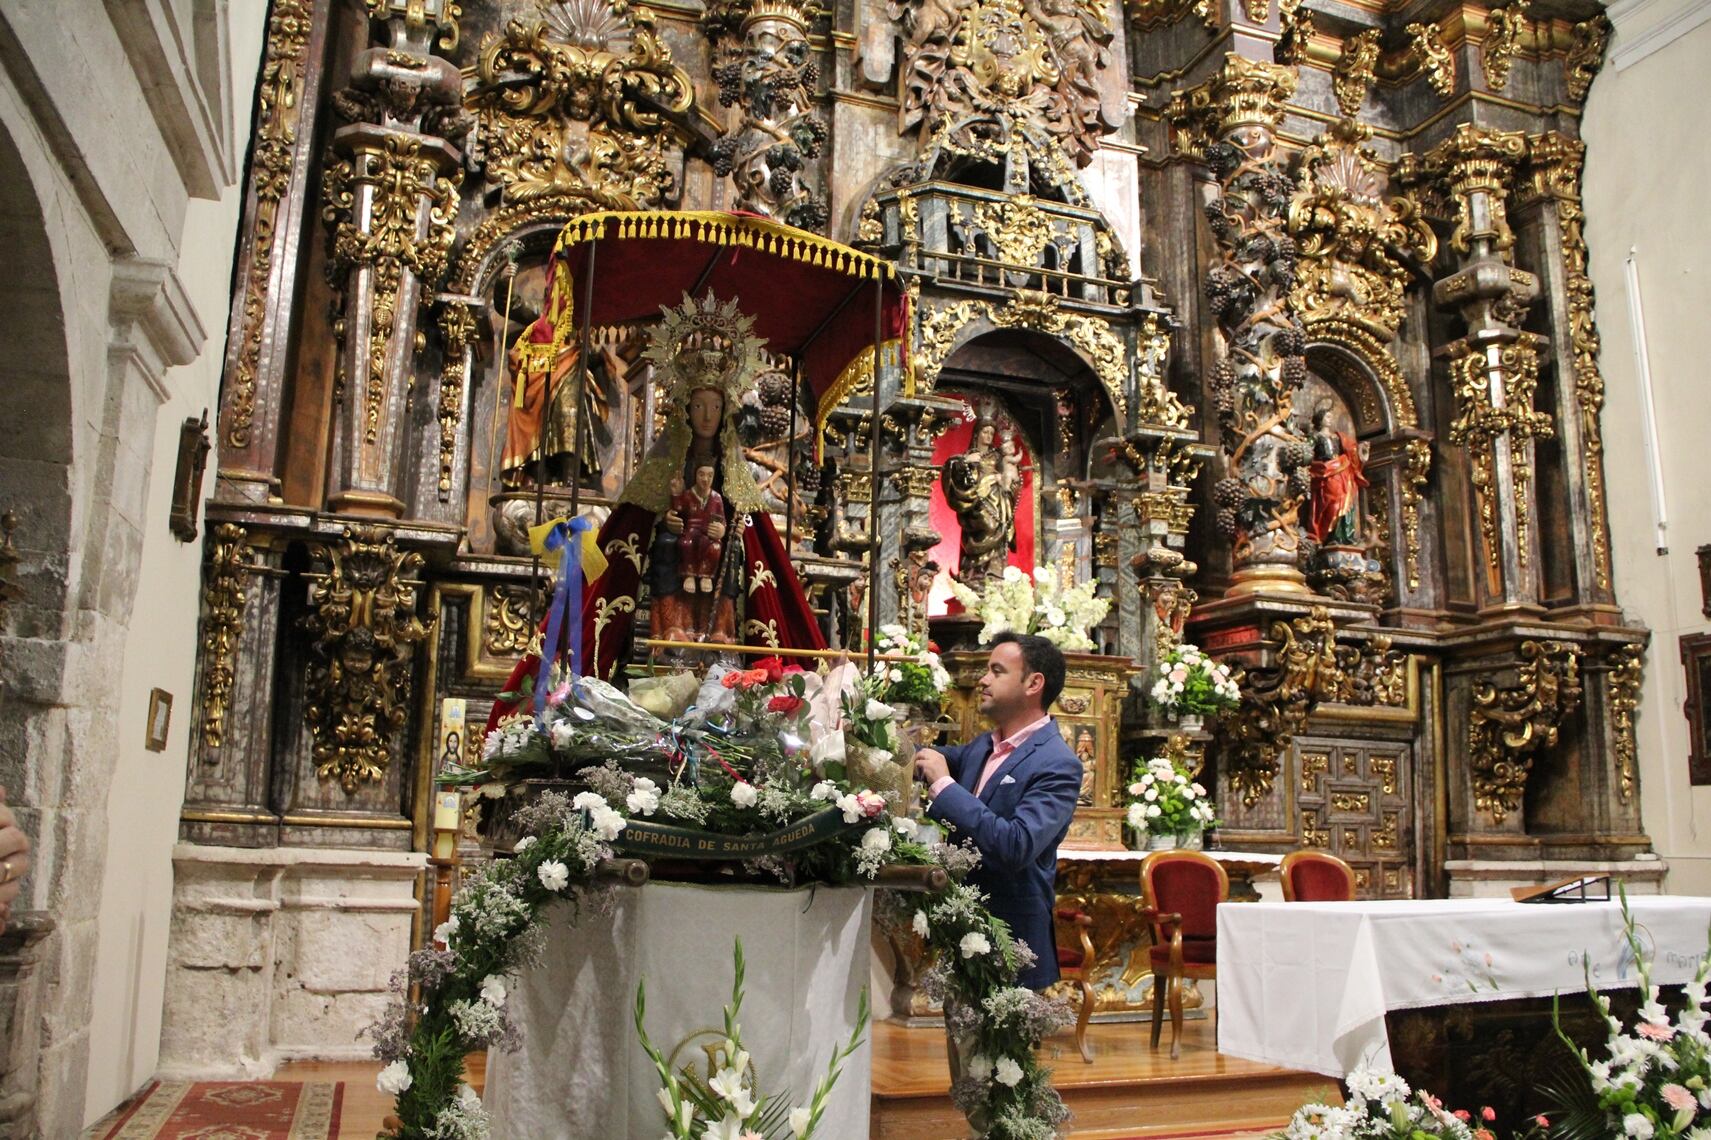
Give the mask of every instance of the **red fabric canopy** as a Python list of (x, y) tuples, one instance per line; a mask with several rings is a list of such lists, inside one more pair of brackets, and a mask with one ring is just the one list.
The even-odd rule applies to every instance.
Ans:
[(560, 290), (569, 290), (557, 334), (560, 343), (577, 343), (590, 261), (593, 265), (592, 322), (599, 327), (655, 319), (663, 306), (678, 305), (686, 292), (698, 297), (710, 292), (722, 301), (736, 300), (744, 314), (754, 318), (754, 334), (767, 339), (766, 351), (799, 360), (803, 381), (820, 405), (843, 380), (846, 392), (860, 370), (849, 367), (875, 344), (876, 304), (883, 340), (906, 345), (908, 298), (892, 264), (825, 238), (753, 214), (717, 212), (624, 211), (583, 214), (564, 227), (555, 250)]

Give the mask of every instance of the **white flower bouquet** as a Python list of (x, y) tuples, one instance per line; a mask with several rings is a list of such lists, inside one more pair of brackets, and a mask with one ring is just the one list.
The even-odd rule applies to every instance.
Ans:
[(1000, 578), (989, 582), (982, 594), (955, 580), (950, 585), (957, 600), (984, 623), (978, 638), (983, 645), (1004, 631), (1042, 636), (1065, 651), (1092, 651), (1097, 647), (1089, 634), (1109, 613), (1110, 599), (1096, 596), (1098, 583), (1092, 580), (1070, 585), (1066, 575), (1047, 567), (1036, 567), (1031, 578), (1017, 567), (1007, 566)]
[(1188, 772), (1166, 757), (1149, 759), (1128, 788), (1130, 800), (1125, 821), (1135, 832), (1153, 835), (1183, 835), (1201, 832), (1216, 824), (1215, 811), (1206, 789), (1199, 783), (1192, 780)]
[(1194, 645), (1185, 643), (1172, 651), (1159, 667), (1159, 675), (1150, 692), (1153, 702), (1168, 715), (1208, 715), (1234, 708), (1240, 703), (1241, 694), (1230, 667), (1211, 658)]
[[(1310, 1104), (1298, 1109), (1285, 1131), (1275, 1134), (1276, 1140), (1495, 1140), (1496, 1134), (1491, 1126), (1497, 1116), (1489, 1106), (1481, 1110), (1478, 1121), (1466, 1110), (1448, 1111), (1438, 1098), (1424, 1091), (1413, 1092), (1401, 1076), (1377, 1070), (1358, 1069), (1344, 1078), (1349, 1097), (1343, 1105)], [(1548, 1124), (1542, 1116), (1531, 1122), (1524, 1133), (1513, 1133), (1514, 1140), (1541, 1139)]]
[(1564, 1034), (1558, 1019), (1557, 1032), (1581, 1065), (1587, 1082), (1579, 1088), (1551, 1090), (1564, 1109), (1551, 1134), (1570, 1140), (1590, 1140), (1595, 1137), (1618, 1136), (1647, 1140), (1668, 1137), (1711, 1137), (1711, 1037), (1706, 1030), (1707, 983), (1711, 973), (1711, 955), (1702, 958), (1692, 980), (1685, 985), (1685, 1003), (1673, 1019), (1661, 1003), (1659, 988), (1651, 983), (1650, 950), (1639, 940), (1624, 890), (1621, 897), (1626, 937), (1637, 968), (1640, 992), (1646, 995), (1631, 1033), (1612, 1015), (1610, 1000), (1593, 989), (1589, 974), (1586, 988), (1608, 1031), (1608, 1058), (1594, 1061)]

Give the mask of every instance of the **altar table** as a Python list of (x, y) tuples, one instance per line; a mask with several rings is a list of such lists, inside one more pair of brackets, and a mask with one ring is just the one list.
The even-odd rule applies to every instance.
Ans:
[[(709, 1048), (723, 1039), (721, 1011), (731, 992), (733, 938), (741, 936), (746, 960), (746, 992), (739, 1023), (762, 1092), (807, 1103), (835, 1048), (848, 1041), (869, 970), (870, 891), (857, 888), (776, 889), (653, 882), (639, 889), (619, 889), (612, 915), (588, 913), (572, 927), (566, 904), (556, 904), (547, 919), (538, 955), (512, 982), (507, 1005), (523, 1031), (523, 1048), (513, 1055), (490, 1049), (485, 1097), (495, 1137), (574, 1137), (604, 1140), (657, 1140), (665, 1131), (657, 1074), (640, 1045), (632, 1022), (637, 982), (646, 978), (646, 1026), (653, 1044), (678, 1068), (692, 1064), (705, 1075)], [(867, 1040), (846, 1062), (817, 1132), (829, 1140), (866, 1140), (869, 1129), (871, 1046)]]
[[(1521, 904), (1499, 898), (1328, 903), (1256, 903), (1218, 907), (1218, 1051), (1232, 1056), (1340, 1077), (1359, 1067), (1394, 1070), (1385, 1020), (1386, 1011), (1584, 992), (1586, 968), (1599, 990), (1636, 986), (1635, 964), (1624, 937), (1619, 903)], [(1643, 942), (1650, 952), (1653, 984), (1675, 984), (1689, 981), (1706, 951), (1711, 898), (1636, 895), (1628, 899)]]

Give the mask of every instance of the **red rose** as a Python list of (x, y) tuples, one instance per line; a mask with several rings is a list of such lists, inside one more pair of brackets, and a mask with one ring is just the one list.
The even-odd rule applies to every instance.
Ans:
[(806, 703), (802, 697), (786, 694), (781, 694), (771, 698), (766, 707), (769, 712), (781, 713), (788, 716), (796, 714)]
[(784, 672), (783, 664), (780, 658), (776, 656), (759, 659), (755, 664), (754, 669), (763, 673), (768, 682), (775, 683), (782, 679)]

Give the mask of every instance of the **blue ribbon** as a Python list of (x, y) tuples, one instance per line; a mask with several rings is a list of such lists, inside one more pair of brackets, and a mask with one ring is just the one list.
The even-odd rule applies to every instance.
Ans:
[(554, 527), (542, 544), (546, 552), (561, 551), (540, 664), (534, 690), (534, 706), (537, 714), (544, 710), (551, 683), (551, 672), (565, 624), (569, 623), (570, 640), (568, 662), (570, 677), (579, 677), (585, 664), (582, 659), (582, 612), (584, 585), (581, 534), (592, 527), (593, 521), (586, 517), (577, 517)]

